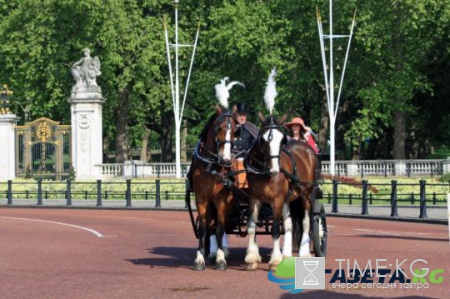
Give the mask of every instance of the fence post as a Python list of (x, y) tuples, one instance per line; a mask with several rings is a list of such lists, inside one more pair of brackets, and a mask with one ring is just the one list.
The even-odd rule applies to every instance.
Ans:
[(349, 205), (352, 205), (352, 193), (349, 193)]
[(338, 184), (337, 180), (333, 180), (333, 187), (332, 204), (332, 213), (338, 213), (338, 201), (337, 197), (338, 189)]
[(161, 203), (160, 200), (161, 202), (160, 193), (160, 179), (156, 179), (155, 181), (156, 187), (156, 200), (155, 207), (161, 207)]
[(397, 180), (392, 180), (391, 183), (391, 217), (398, 217), (398, 213), (397, 196)]
[(102, 205), (102, 191), (101, 193), (102, 186), (102, 182), (101, 180), (97, 180), (97, 207), (101, 207)]
[(8, 186), (7, 197), (7, 203), (8, 205), (12, 205), (12, 180), (8, 180), (7, 182)]
[(67, 179), (66, 184), (66, 194), (67, 206), (72, 206), (71, 193), (71, 180), (69, 179)]
[(38, 179), (37, 182), (38, 186), (36, 187), (38, 188), (37, 193), (38, 191), (37, 198), (37, 205), (43, 205), (42, 198), (42, 179)]
[(363, 187), (362, 194), (362, 210), (361, 214), (364, 215), (370, 214), (368, 212), (368, 201), (367, 197), (368, 181), (366, 180), (362, 180), (362, 189)]
[(420, 213), (419, 218), (427, 218), (427, 214), (426, 199), (426, 181), (424, 180), (420, 180)]
[(130, 207), (132, 206), (131, 203), (131, 180), (129, 179), (127, 180), (126, 181), (126, 186), (127, 190), (126, 195), (126, 207)]

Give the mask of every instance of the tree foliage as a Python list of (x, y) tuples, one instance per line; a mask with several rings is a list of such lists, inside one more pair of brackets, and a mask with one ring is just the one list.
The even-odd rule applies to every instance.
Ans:
[[(137, 0), (83, 0), (0, 0), (0, 10), (3, 17), (0, 23), (0, 79), (14, 90), (13, 108), (18, 116), (24, 117), (23, 104), (29, 103), (32, 118), (44, 116), (66, 123), (70, 122), (69, 96), (73, 83), (69, 70), (70, 64), (79, 59), (83, 49), (87, 47), (102, 61), (102, 74), (97, 80), (106, 100), (103, 109), (105, 143), (115, 154), (115, 161), (120, 162), (130, 158), (130, 148), (139, 148), (150, 131), (152, 147), (163, 149), (163, 161), (173, 160), (174, 119), (162, 19), (167, 19), (171, 42), (174, 35), (173, 1)], [(351, 47), (337, 123), (337, 147), (348, 157), (358, 155), (362, 158), (403, 158), (424, 157), (435, 148), (448, 146), (450, 139), (448, 128), (450, 124), (448, 78), (450, 22), (450, 0), (400, 1), (334, 1), (334, 32), (347, 35), (355, 7), (357, 10), (357, 25)], [(179, 3), (179, 24), (180, 43), (189, 44), (193, 42), (196, 29), (200, 25), (200, 36), (186, 102), (184, 117), (188, 131), (187, 142), (191, 146), (196, 142), (198, 132), (215, 104), (214, 85), (225, 76), (245, 83), (246, 88), (232, 89), (230, 103), (245, 102), (256, 112), (249, 119), (256, 120), (257, 111), (264, 111), (262, 98), (267, 77), (273, 67), (278, 68), (276, 114), (300, 115), (321, 135), (322, 147), (326, 144), (328, 130), (322, 66), (316, 20), (316, 7), (320, 10), (327, 29), (328, 1), (295, 1), (291, 0), (259, 1), (242, 0), (200, 1), (184, 0)], [(182, 99), (192, 48), (180, 48), (180, 70)], [(343, 52), (336, 52), (336, 64), (342, 66)], [(347, 151), (350, 147), (354, 149), (353, 155)], [(369, 150), (360, 151), (362, 145)]]

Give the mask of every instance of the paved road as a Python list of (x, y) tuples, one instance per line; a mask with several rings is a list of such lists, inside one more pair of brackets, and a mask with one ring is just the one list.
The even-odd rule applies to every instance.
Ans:
[[(426, 218), (418, 218), (421, 214), (419, 205), (399, 206), (397, 211), (398, 215), (394, 217), (390, 216), (392, 211), (390, 206), (369, 205), (368, 210), (368, 214), (362, 216), (362, 207), (358, 205), (339, 204), (338, 209), (338, 213), (332, 213), (332, 206), (329, 204), (324, 204), (327, 215), (334, 216), (353, 217), (375, 219), (385, 219), (432, 223), (447, 224), (449, 218), (448, 211), (446, 206), (435, 206), (428, 204), (426, 210)], [(125, 199), (121, 200), (103, 200), (99, 208), (96, 200), (72, 200), (70, 207), (67, 206), (67, 200), (43, 200), (42, 205), (37, 206), (37, 200), (13, 199), (11, 205), (8, 205), (6, 199), (0, 199), (0, 207), (20, 207), (39, 208), (44, 207), (75, 208), (87, 208), (120, 209), (124, 208), (129, 209), (158, 209), (163, 210), (167, 209), (172, 210), (186, 210), (186, 206), (184, 200), (164, 200), (160, 201), (160, 207), (156, 208), (157, 204), (155, 200), (133, 200), (128, 208)], [(195, 210), (195, 202), (192, 200), (192, 206)]]
[[(27, 298), (197, 298), (292, 298), (267, 278), (268, 270), (267, 264), (271, 246), (270, 237), (261, 235), (258, 239), (264, 261), (255, 272), (246, 272), (243, 261), (247, 239), (234, 236), (230, 237), (232, 256), (229, 261), (229, 269), (224, 272), (213, 270), (210, 265), (204, 272), (194, 272), (192, 268), (197, 243), (194, 237), (187, 213), (182, 211), (82, 209), (55, 209), (5, 208), (0, 206), (0, 242), (1, 246), (0, 265), (0, 297), (8, 299)], [(361, 265), (366, 265), (368, 260), (383, 259), (388, 263), (406, 259), (405, 267), (415, 259), (427, 260), (429, 269), (444, 268), (444, 281), (440, 284), (431, 284), (428, 289), (334, 289), (328, 282), (325, 290), (305, 291), (298, 296), (304, 298), (351, 298), (447, 298), (450, 285), (450, 250), (447, 225), (329, 217), (330, 232), (326, 268), (334, 270), (338, 269), (337, 259), (356, 261)], [(331, 278), (330, 273), (325, 280), (329, 282)]]

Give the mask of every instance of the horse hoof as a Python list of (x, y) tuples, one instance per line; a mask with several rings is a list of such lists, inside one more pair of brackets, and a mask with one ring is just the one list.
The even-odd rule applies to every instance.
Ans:
[(227, 264), (224, 262), (220, 262), (215, 264), (215, 269), (220, 271), (224, 271), (227, 270)]
[(197, 271), (201, 271), (205, 270), (205, 264), (203, 263), (195, 263), (194, 266), (193, 270)]
[(248, 263), (247, 266), (247, 270), (251, 271), (255, 271), (258, 267), (258, 263), (256, 262), (252, 263)]

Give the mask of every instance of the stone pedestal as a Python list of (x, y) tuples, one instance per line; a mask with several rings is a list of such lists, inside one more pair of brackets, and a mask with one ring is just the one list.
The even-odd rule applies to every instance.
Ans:
[(15, 168), (15, 127), (19, 119), (16, 115), (12, 114), (2, 114), (0, 117), (0, 177), (0, 181), (12, 180), (16, 177)]
[(77, 180), (84, 180), (101, 179), (100, 166), (103, 162), (103, 144), (102, 121), (102, 106), (105, 100), (102, 96), (100, 87), (94, 85), (88, 86), (73, 86), (71, 97), (67, 100), (71, 105), (71, 119), (72, 141), (72, 162), (74, 167)]

